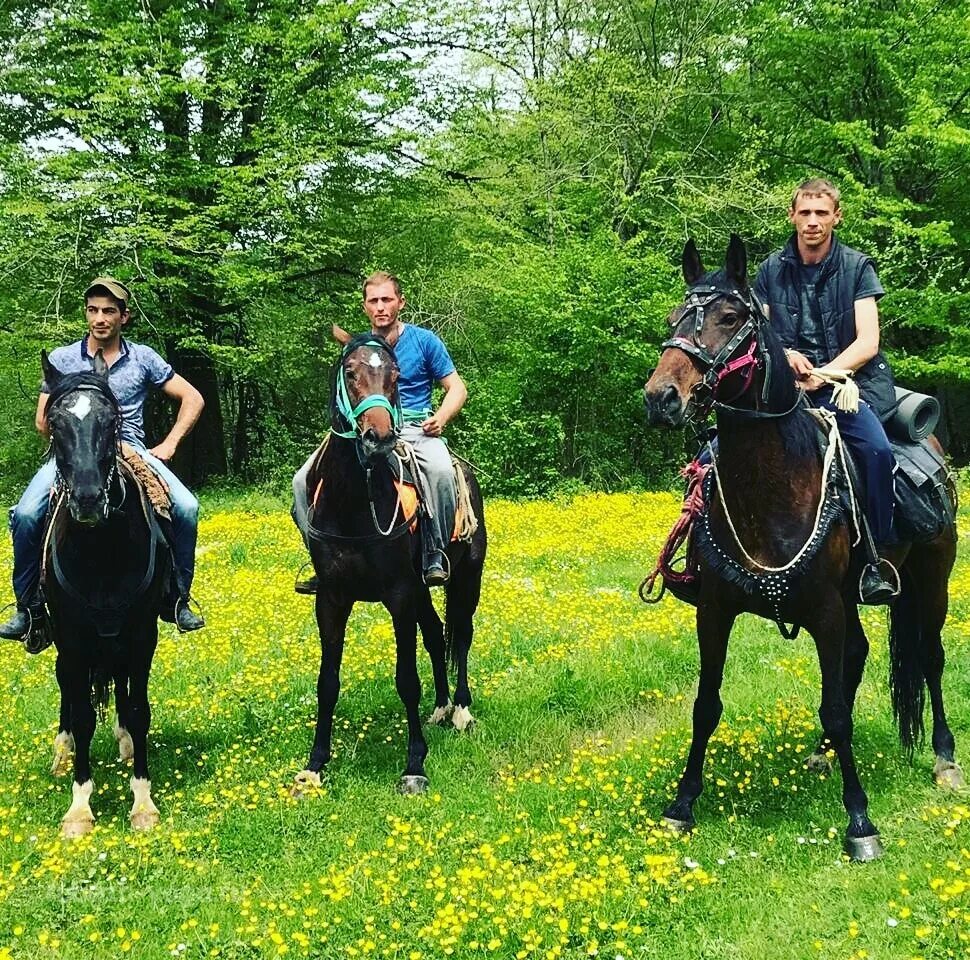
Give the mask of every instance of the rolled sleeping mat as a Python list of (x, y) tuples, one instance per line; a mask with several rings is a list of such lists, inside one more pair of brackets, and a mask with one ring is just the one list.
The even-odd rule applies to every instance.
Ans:
[(918, 443), (930, 435), (937, 425), (941, 411), (940, 404), (936, 398), (901, 388), (897, 386), (895, 390), (897, 409), (885, 424), (886, 432), (893, 438), (901, 441)]

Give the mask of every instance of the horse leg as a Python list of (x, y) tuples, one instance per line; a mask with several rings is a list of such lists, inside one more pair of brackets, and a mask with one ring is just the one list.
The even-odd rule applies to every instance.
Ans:
[(331, 759), (331, 745), (333, 716), (340, 689), (339, 677), (344, 645), (346, 626), (354, 601), (335, 600), (320, 589), (316, 597), (316, 616), (321, 642), (321, 660), (317, 686), (318, 711), (314, 740), (306, 767), (296, 775), (290, 794), (296, 797), (302, 796), (309, 787), (319, 787), (321, 783), (321, 772)]
[(71, 724), (69, 682), (63, 672), (64, 660), (58, 652), (55, 664), (55, 672), (59, 690), (60, 701), (58, 733), (54, 742), (54, 754), (51, 770), (52, 775), (59, 777), (65, 776), (70, 772), (75, 748), (74, 736), (71, 731)]
[(829, 596), (813, 599), (813, 622), (805, 624), (815, 640), (821, 673), (822, 693), (819, 715), (825, 739), (831, 744), (839, 760), (843, 783), (843, 803), (849, 817), (845, 838), (845, 850), (856, 861), (876, 860), (882, 853), (878, 831), (867, 815), (868, 800), (858, 775), (852, 748), (853, 721), (847, 697), (844, 676), (846, 614), (841, 595), (831, 590)]
[(130, 822), (133, 829), (141, 831), (150, 831), (160, 822), (160, 814), (151, 797), (151, 784), (147, 759), (147, 737), (151, 719), (151, 708), (148, 693), (148, 684), (152, 660), (157, 640), (157, 621), (153, 618), (151, 624), (135, 636), (141, 643), (136, 644), (128, 675), (127, 723), (133, 747), (133, 773), (130, 783), (133, 796), (133, 804), (130, 814)]
[(427, 722), (433, 724), (444, 724), (451, 718), (452, 706), (450, 699), (443, 625), (431, 601), (430, 590), (425, 588), (419, 593), (417, 615), (422, 636), (422, 640), (431, 662), (435, 692), (435, 707)]
[(113, 732), (118, 746), (119, 758), (124, 761), (132, 760), (134, 753), (134, 748), (130, 731), (128, 677), (122, 672), (116, 672), (114, 679), (116, 712), (116, 721)]
[(73, 660), (64, 659), (63, 674), (68, 683), (70, 715), (75, 742), (74, 767), (74, 780), (72, 786), (72, 802), (62, 821), (61, 833), (66, 838), (78, 837), (90, 833), (94, 825), (94, 816), (89, 803), (93, 790), (90, 762), (90, 747), (96, 724), (96, 714), (91, 698), (88, 664)]
[(694, 701), (692, 719), (692, 739), (687, 761), (675, 798), (663, 812), (663, 822), (676, 831), (688, 831), (694, 826), (693, 805), (703, 788), (702, 772), (704, 759), (709, 740), (718, 725), (723, 709), (719, 693), (723, 678), (723, 672), (729, 636), (735, 619), (735, 614), (726, 612), (714, 603), (698, 604), (696, 621), (700, 655), (700, 673), (697, 696)]
[(942, 630), (948, 607), (948, 578), (953, 560), (953, 544), (947, 541), (937, 541), (920, 550), (915, 562), (907, 567), (904, 590), (913, 587), (913, 597), (919, 598), (916, 614), (919, 618), (920, 642), (916, 652), (921, 670), (929, 692), (933, 719), (932, 744), (935, 756), (934, 780), (937, 785), (951, 789), (962, 789), (965, 785), (963, 771), (955, 760), (955, 740), (946, 718), (942, 690), (942, 678), (945, 665), (945, 656), (942, 640)]
[[(869, 651), (869, 643), (860, 620), (856, 603), (853, 596), (843, 595), (846, 624), (843, 676), (844, 696), (850, 715), (853, 711), (858, 688), (861, 682)], [(807, 769), (821, 773), (830, 773), (832, 768), (828, 753), (832, 748), (831, 744), (823, 734), (814, 752), (806, 761)]]
[(416, 660), (416, 645), (417, 623), (413, 606), (407, 602), (391, 610), (394, 625), (396, 644), (396, 687), (406, 711), (408, 728), (407, 764), (399, 781), (398, 788), (401, 793), (410, 794), (425, 793), (429, 784), (424, 765), (428, 749), (422, 730), (419, 712), (421, 689)]
[(479, 602), (481, 587), (481, 570), (479, 566), (477, 574), (470, 576), (463, 570), (463, 576), (453, 578), (447, 589), (446, 608), (446, 645), (448, 654), (455, 666), (456, 678), (452, 724), (460, 731), (468, 730), (476, 722), (470, 711), (472, 700), (468, 680), (468, 657), (473, 637), (473, 616)]

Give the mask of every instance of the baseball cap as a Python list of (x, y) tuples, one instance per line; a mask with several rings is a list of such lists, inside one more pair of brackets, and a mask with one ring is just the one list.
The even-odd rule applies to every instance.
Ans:
[(131, 292), (125, 284), (111, 277), (106, 276), (102, 276), (94, 279), (84, 292), (85, 299), (93, 293), (98, 288), (107, 289), (112, 296), (121, 301), (127, 306), (128, 302), (131, 297)]

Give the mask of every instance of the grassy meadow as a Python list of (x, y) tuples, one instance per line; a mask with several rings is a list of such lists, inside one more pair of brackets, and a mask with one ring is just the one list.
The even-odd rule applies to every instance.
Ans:
[[(94, 742), (95, 832), (75, 842), (59, 839), (59, 820), (69, 805), (70, 783), (49, 775), (57, 719), (52, 650), (30, 659), (13, 643), (0, 644), (0, 683), (7, 694), (0, 742), (0, 958), (115, 957), (536, 958), (938, 958), (970, 956), (970, 799), (934, 788), (928, 749), (910, 765), (897, 746), (888, 695), (884, 611), (865, 611), (873, 649), (856, 712), (856, 754), (887, 855), (872, 865), (851, 864), (840, 852), (844, 824), (840, 777), (811, 773), (803, 766), (817, 736), (818, 670), (810, 638), (785, 642), (770, 624), (744, 618), (732, 638), (723, 693), (726, 713), (710, 749), (695, 833), (675, 838), (657, 823), (683, 766), (697, 667), (692, 610), (668, 597), (657, 607), (644, 607), (635, 594), (679, 508), (673, 495), (584, 495), (565, 502), (488, 503), (490, 551), (471, 662), (476, 726), (470, 734), (430, 727), (427, 796), (403, 797), (394, 792), (405, 750), (403, 711), (394, 688), (392, 628), (383, 610), (361, 604), (351, 617), (335, 726), (335, 758), (321, 791), (294, 801), (287, 789), (306, 759), (312, 735), (319, 648), (310, 600), (291, 591), (303, 550), (282, 504), (250, 497), (204, 502), (197, 587), (210, 627), (180, 638), (165, 624), (152, 676), (151, 770), (162, 825), (151, 835), (134, 834), (128, 824), (130, 771), (118, 758), (109, 724), (100, 726)], [(970, 763), (970, 566), (965, 546), (952, 584), (946, 689), (960, 760)], [(430, 671), (422, 649), (423, 714), (431, 712)], [(2, 538), (0, 570), (9, 571), (9, 543)]]

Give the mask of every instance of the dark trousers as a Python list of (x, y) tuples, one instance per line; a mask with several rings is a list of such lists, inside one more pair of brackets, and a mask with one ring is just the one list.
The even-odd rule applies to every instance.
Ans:
[(884, 428), (878, 418), (865, 401), (861, 401), (858, 412), (854, 414), (837, 409), (831, 400), (832, 388), (825, 388), (808, 395), (814, 405), (834, 412), (841, 435), (852, 454), (861, 473), (866, 487), (865, 511), (876, 545), (882, 545), (892, 541), (895, 459)]

